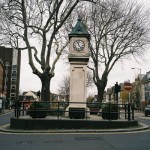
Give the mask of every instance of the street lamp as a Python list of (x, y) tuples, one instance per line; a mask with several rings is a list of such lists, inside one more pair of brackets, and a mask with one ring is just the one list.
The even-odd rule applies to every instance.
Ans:
[(140, 77), (141, 75), (141, 69), (139, 68), (130, 68), (132, 69), (136, 69), (140, 71)]
[(142, 95), (141, 82), (141, 69), (139, 68), (130, 68), (132, 69), (136, 69), (140, 71), (139, 79), (140, 91), (140, 103), (142, 99)]

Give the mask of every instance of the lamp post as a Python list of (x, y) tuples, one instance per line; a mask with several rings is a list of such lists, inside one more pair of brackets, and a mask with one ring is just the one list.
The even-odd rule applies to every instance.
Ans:
[(130, 68), (132, 69), (136, 69), (140, 71), (140, 73), (139, 77), (140, 75), (139, 80), (140, 91), (139, 95), (140, 94), (139, 98), (140, 96), (140, 103), (142, 99), (142, 95), (141, 82), (141, 69), (139, 68)]
[(141, 74), (141, 69), (139, 68), (130, 68), (132, 69), (136, 69), (140, 71), (140, 76)]

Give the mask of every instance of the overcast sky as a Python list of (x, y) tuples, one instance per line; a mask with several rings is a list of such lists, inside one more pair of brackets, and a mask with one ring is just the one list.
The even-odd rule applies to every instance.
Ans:
[[(121, 83), (127, 80), (130, 80), (130, 82), (133, 82), (135, 78), (139, 73), (140, 75), (140, 68), (142, 74), (146, 74), (146, 72), (150, 71), (150, 47), (148, 50), (147, 48), (147, 53), (145, 53), (144, 60), (141, 59), (139, 62), (137, 62), (129, 60), (124, 61), (121, 65), (121, 63), (116, 64), (109, 76), (108, 81), (107, 87), (109, 87), (113, 86), (116, 82)], [(32, 71), (28, 63), (27, 52), (28, 51), (22, 51), (21, 73), (20, 80), (20, 88), (21, 92), (30, 90), (37, 91), (41, 89), (41, 84), (40, 80), (36, 75), (32, 74)], [(63, 65), (63, 68), (62, 65), (62, 61), (56, 65), (56, 73), (54, 78), (52, 78), (51, 85), (51, 92), (57, 93), (57, 89), (58, 84), (66, 73), (67, 75), (69, 67), (68, 65)], [(144, 4), (142, 5), (144, 5), (150, 9), (150, 0), (137, 0), (140, 1)], [(97, 93), (96, 89), (93, 85), (92, 89), (90, 89), (88, 90), (88, 94), (92, 94), (93, 95)], [(130, 68), (139, 68), (137, 69), (132, 69)]]

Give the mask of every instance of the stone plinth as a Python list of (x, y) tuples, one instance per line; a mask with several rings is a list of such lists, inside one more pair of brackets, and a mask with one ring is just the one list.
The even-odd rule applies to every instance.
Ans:
[[(70, 64), (70, 103), (67, 109), (68, 112), (69, 110), (69, 108), (84, 109), (85, 111), (89, 111), (89, 110), (86, 105), (86, 96), (87, 74), (87, 67), (88, 57), (82, 58), (78, 58), (72, 57), (74, 58), (69, 58)], [(90, 113), (88, 113), (85, 115), (89, 117)], [(68, 116), (68, 113), (65, 114)]]

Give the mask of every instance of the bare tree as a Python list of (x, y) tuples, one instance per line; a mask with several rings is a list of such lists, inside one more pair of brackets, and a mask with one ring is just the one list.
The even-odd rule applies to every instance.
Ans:
[(92, 87), (94, 82), (93, 81), (93, 75), (89, 69), (87, 72), (87, 87)]
[(124, 58), (135, 57), (140, 56), (144, 49), (144, 46), (149, 43), (148, 39), (149, 31), (148, 27), (149, 25), (149, 12), (143, 9), (141, 5), (136, 3), (137, 2), (132, 3), (128, 1), (124, 0), (98, 0), (96, 5), (94, 5), (90, 11), (86, 14), (85, 19), (87, 23), (87, 27), (91, 35), (91, 41), (90, 48), (93, 66), (88, 66), (93, 72), (93, 79), (98, 91), (98, 101), (102, 101), (105, 88), (107, 84), (109, 74), (114, 66), (119, 60), (123, 60)]
[(66, 96), (66, 100), (69, 101), (70, 85), (70, 76), (66, 75), (67, 76), (64, 76), (62, 80), (61, 80), (59, 84), (59, 88), (58, 91), (60, 95), (62, 95)]
[(54, 72), (56, 64), (60, 57), (63, 51), (66, 47), (68, 43), (65, 36), (61, 34), (63, 30), (63, 26), (71, 13), (80, 1), (94, 2), (94, 0), (4, 0), (1, 4), (0, 15), (1, 21), (0, 25), (1, 29), (1, 43), (6, 45), (10, 45), (10, 46), (19, 50), (23, 50), (27, 49), (28, 51), (29, 64), (34, 74), (40, 78), (42, 86), (41, 89), (41, 99), (45, 101), (49, 100), (50, 94), (49, 96), (50, 90), (50, 81), (54, 76)]

